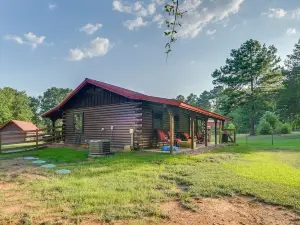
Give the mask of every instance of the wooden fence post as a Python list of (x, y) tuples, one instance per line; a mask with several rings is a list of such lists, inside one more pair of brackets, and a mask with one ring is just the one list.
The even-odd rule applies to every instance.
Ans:
[(39, 133), (38, 131), (40, 130), (36, 129), (36, 148), (38, 148), (38, 141), (39, 135), (38, 137)]
[(234, 129), (234, 143), (236, 143), (236, 129)]

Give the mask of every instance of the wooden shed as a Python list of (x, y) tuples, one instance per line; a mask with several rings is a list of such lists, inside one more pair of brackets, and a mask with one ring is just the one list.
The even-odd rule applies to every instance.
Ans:
[(171, 132), (171, 140), (170, 145), (173, 146), (175, 133), (188, 132), (193, 140), (195, 132), (201, 129), (207, 132), (207, 122), (210, 117), (216, 124), (220, 121), (223, 125), (228, 118), (223, 116), (176, 100), (150, 96), (126, 89), (98, 81), (87, 78), (57, 106), (42, 115), (42, 117), (50, 118), (54, 124), (57, 119), (62, 119), (63, 123), (63, 138), (66, 144), (79, 144), (83, 143), (87, 140), (102, 139), (107, 139), (111, 141), (112, 148), (116, 150), (122, 149), (127, 145), (131, 145), (132, 141), (130, 131), (134, 130), (133, 139), (133, 145), (138, 148), (151, 148), (157, 145), (155, 130), (160, 129)]
[(35, 134), (34, 130), (40, 130), (37, 126), (30, 122), (15, 120), (11, 120), (7, 122), (1, 127), (0, 128), (0, 134), (4, 134), (6, 135), (1, 135), (1, 142), (3, 145), (8, 144), (19, 143), (30, 140), (27, 136), (31, 136)]

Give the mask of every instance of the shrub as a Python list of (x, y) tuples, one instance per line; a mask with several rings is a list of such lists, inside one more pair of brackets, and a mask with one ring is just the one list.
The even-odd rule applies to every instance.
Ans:
[(262, 120), (259, 125), (258, 131), (259, 129), (259, 134), (264, 135), (269, 135), (273, 133), (273, 130), (271, 125), (266, 120)]
[(289, 124), (285, 123), (286, 124), (282, 124), (280, 128), (280, 133), (283, 134), (290, 134), (292, 130), (292, 128)]
[(273, 129), (274, 132), (278, 126), (279, 127), (280, 122), (279, 119), (279, 118), (275, 113), (267, 111), (268, 112), (265, 112), (260, 121), (266, 121), (270, 124), (272, 129)]

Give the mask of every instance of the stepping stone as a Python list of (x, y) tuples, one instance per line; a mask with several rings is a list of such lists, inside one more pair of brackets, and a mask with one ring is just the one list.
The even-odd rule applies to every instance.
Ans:
[(70, 170), (62, 169), (60, 170), (56, 170), (56, 174), (69, 174), (72, 172)]
[(46, 163), (46, 161), (40, 160), (35, 160), (37, 161), (33, 161), (32, 163), (37, 164), (42, 164)]
[(44, 164), (46, 165), (42, 165), (41, 167), (46, 168), (53, 168), (57, 166), (53, 164)]
[(28, 157), (24, 157), (24, 160), (39, 160), (39, 158), (35, 157), (30, 157), (32, 156)]

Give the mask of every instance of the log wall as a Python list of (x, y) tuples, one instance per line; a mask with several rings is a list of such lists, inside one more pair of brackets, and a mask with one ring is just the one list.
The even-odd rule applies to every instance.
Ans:
[[(127, 103), (99, 106), (86, 108), (70, 109), (65, 111), (63, 115), (63, 120), (64, 126), (63, 131), (66, 144), (83, 144), (86, 140), (101, 139), (106, 139), (111, 140), (112, 149), (123, 149), (125, 145), (130, 145), (131, 140), (131, 136), (128, 129), (135, 129), (135, 135), (134, 140), (136, 145), (140, 140), (142, 125), (142, 112), (141, 103), (137, 102), (127, 102)], [(74, 114), (83, 112), (83, 134), (78, 134), (74, 132)], [(113, 130), (111, 130), (111, 126), (113, 126)]]

